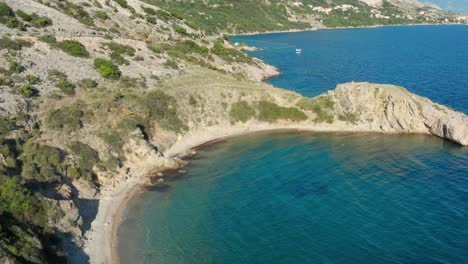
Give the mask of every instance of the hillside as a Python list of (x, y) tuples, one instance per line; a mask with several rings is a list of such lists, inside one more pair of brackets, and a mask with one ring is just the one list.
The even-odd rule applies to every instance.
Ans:
[(294, 1), (286, 0), (264, 1), (239, 1), (217, 0), (204, 1), (200, 0), (190, 1), (146, 0), (147, 3), (155, 4), (188, 21), (190, 26), (201, 29), (208, 34), (212, 34), (220, 32), (234, 34), (240, 33), (273, 31), (329, 27), (370, 26), (378, 25), (409, 24), (429, 23), (433, 24), (444, 23), (467, 23), (467, 17), (448, 13), (434, 6), (411, 0), (336, 0), (331, 1), (319, 0), (312, 0)]
[[(279, 74), (277, 69), (249, 56), (239, 47), (233, 46), (222, 37), (222, 33), (299, 29), (311, 27), (365, 25), (400, 23), (404, 20), (379, 18), (375, 12), (403, 12), (405, 16), (420, 12), (421, 7), (431, 14), (415, 21), (440, 22), (455, 16), (430, 7), (394, 6), (385, 1), (372, 7), (360, 1), (304, 1), (302, 5), (287, 1), (233, 1), (181, 1), (95, 0), (6, 0), (0, 3), (0, 263), (82, 263), (88, 261), (100, 263), (97, 259), (111, 248), (98, 243), (92, 252), (93, 241), (110, 241), (110, 236), (92, 236), (94, 230), (108, 230), (104, 222), (96, 221), (106, 201), (115, 202), (112, 195), (128, 182), (149, 182), (148, 175), (156, 175), (164, 169), (177, 169), (184, 164), (179, 155), (197, 144), (220, 137), (261, 130), (286, 128), (319, 131), (363, 131), (385, 133), (420, 133), (437, 135), (462, 145), (467, 145), (467, 116), (413, 94), (400, 87), (362, 83), (344, 85), (317, 98), (306, 98), (299, 94), (267, 85), (260, 81)], [(360, 12), (341, 10), (352, 3)], [(157, 176), (156, 184), (166, 184), (164, 176)], [(317, 7), (334, 9), (328, 13), (313, 9)], [(368, 102), (364, 107), (355, 103), (363, 101)], [(403, 23), (411, 23), (406, 16)]]

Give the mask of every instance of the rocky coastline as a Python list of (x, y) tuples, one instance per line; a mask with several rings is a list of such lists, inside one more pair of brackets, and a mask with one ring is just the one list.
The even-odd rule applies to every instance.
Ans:
[(91, 231), (86, 235), (85, 251), (89, 254), (91, 263), (118, 263), (118, 255), (117, 251), (118, 239), (117, 234), (122, 212), (131, 196), (143, 186), (156, 186), (164, 184), (164, 178), (167, 170), (177, 171), (185, 165), (183, 158), (191, 155), (198, 146), (217, 140), (263, 131), (292, 131), (363, 133), (398, 134), (413, 133), (434, 135), (464, 146), (468, 146), (468, 117), (464, 114), (434, 103), (428, 99), (411, 93), (403, 88), (390, 85), (363, 83), (350, 83), (340, 85), (334, 90), (318, 97), (329, 96), (335, 103), (336, 114), (359, 113), (359, 121), (337, 121), (333, 123), (318, 124), (312, 121), (292, 122), (284, 120), (273, 123), (251, 120), (245, 123), (241, 123), (208, 127), (200, 126), (190, 131), (178, 139), (161, 153), (155, 152), (151, 145), (146, 142), (139, 131), (135, 131), (135, 136), (129, 143), (127, 147), (133, 149), (134, 156), (130, 159), (134, 173), (127, 176), (113, 187), (101, 193), (99, 211), (93, 223)]

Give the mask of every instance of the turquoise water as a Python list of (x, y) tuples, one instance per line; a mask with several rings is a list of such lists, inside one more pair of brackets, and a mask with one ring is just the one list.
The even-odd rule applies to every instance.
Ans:
[(191, 162), (183, 179), (171, 183), (172, 187), (164, 192), (151, 191), (143, 193), (131, 203), (125, 214), (126, 219), (120, 229), (120, 252), (123, 263), (371, 263), (466, 263), (468, 256), (468, 150), (434, 137), (417, 135), (397, 136), (333, 134), (313, 134), (276, 133), (251, 135), (233, 139), (201, 152), (197, 159)]
[[(143, 191), (129, 203), (119, 230), (119, 253), (122, 263), (371, 263), (468, 263), (468, 150), (438, 138), (421, 135), (388, 136), (365, 134), (269, 133), (250, 135), (228, 140), (204, 149), (186, 168), (187, 172), (179, 180), (171, 181), (169, 189)], [(365, 80), (403, 85), (412, 91), (466, 112), (468, 108), (468, 27), (394, 27), (370, 29), (336, 30), (241, 37), (235, 38), (268, 49), (254, 54), (279, 67), (284, 74), (269, 82), (309, 95), (317, 95), (341, 82)], [(294, 53), (296, 46), (303, 49), (301, 56)]]
[[(427, 26), (385, 27), (366, 29), (348, 29), (326, 30), (296, 33), (287, 33), (232, 37), (231, 42), (244, 42), (265, 50), (250, 53), (277, 67), (284, 73), (282, 75), (269, 81), (273, 85), (297, 91), (308, 96), (315, 96), (334, 88), (337, 84), (352, 81), (366, 81), (380, 83), (387, 83), (404, 86), (413, 92), (428, 97), (434, 101), (468, 113), (468, 26), (460, 26)], [(295, 55), (295, 48), (302, 48), (302, 54)]]

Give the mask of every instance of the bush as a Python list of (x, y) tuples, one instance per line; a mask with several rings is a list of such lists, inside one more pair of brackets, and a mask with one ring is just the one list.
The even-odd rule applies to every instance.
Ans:
[(108, 60), (100, 58), (96, 58), (94, 61), (94, 65), (97, 71), (105, 78), (109, 79), (113, 79), (115, 80), (120, 78), (121, 74), (118, 67)]
[(24, 84), (26, 85), (23, 85), (18, 88), (17, 89), (18, 93), (26, 97), (31, 97), (35, 95), (37, 91), (30, 85), (28, 84)]
[(160, 9), (159, 8), (156, 12), (156, 16), (160, 19), (166, 21), (170, 20), (174, 18), (172, 15), (172, 14)]
[(2, 136), (12, 131), (14, 127), (14, 124), (11, 119), (10, 119), (6, 117), (0, 117), (0, 136)]
[(28, 14), (23, 11), (18, 9), (16, 12), (16, 15), (20, 17), (25, 21), (29, 22), (30, 21), (33, 19), (31, 15)]
[(58, 109), (49, 111), (44, 121), (47, 128), (55, 130), (59, 130), (74, 131), (79, 129), (83, 126), (82, 119), (85, 115), (84, 111), (80, 105), (71, 105)]
[(54, 36), (50, 35), (43, 35), (38, 38), (39, 40), (46, 43), (50, 45), (55, 45), (57, 42), (56, 38)]
[(64, 40), (63, 42), (59, 42), (57, 46), (69, 55), (77, 57), (89, 57), (89, 54), (85, 47), (79, 42), (74, 40)]
[(91, 171), (93, 167), (93, 166), (99, 162), (99, 157), (97, 151), (85, 144), (78, 141), (74, 141), (68, 145), (68, 147), (71, 151), (77, 158), (80, 168), (86, 170)]
[(155, 12), (157, 11), (152, 8), (146, 7), (142, 7), (142, 10), (147, 14), (152, 15), (156, 15), (157, 13)]
[(9, 72), (12, 73), (20, 73), (24, 71), (24, 67), (18, 63), (14, 61), (11, 61), (9, 65)]
[(174, 69), (178, 69), (178, 64), (176, 60), (169, 58), (164, 64), (164, 66)]
[(356, 113), (346, 112), (343, 114), (338, 116), (338, 118), (339, 120), (349, 122), (353, 124), (357, 124), (358, 123), (360, 119), (358, 114)]
[(88, 26), (94, 26), (94, 22), (92, 18), (90, 16), (83, 8), (83, 7), (73, 3), (66, 1), (62, 1), (64, 2), (58, 2), (56, 6), (66, 14), (76, 19), (81, 23)]
[(95, 13), (98, 18), (102, 20), (107, 20), (108, 18), (108, 16), (106, 12), (98, 10), (99, 11), (95, 11), (97, 12)]
[(116, 2), (122, 7), (124, 8), (128, 8), (129, 7), (127, 1), (125, 0), (113, 0)]
[(165, 129), (179, 133), (187, 129), (187, 127), (184, 122), (180, 118), (177, 109), (177, 102), (175, 98), (159, 90), (158, 90), (147, 93), (143, 98), (136, 102), (138, 106), (143, 108), (143, 112), (148, 113), (147, 119), (151, 122), (157, 121), (161, 127)]
[(213, 49), (212, 47), (211, 52), (216, 55), (229, 62), (235, 62), (250, 63), (250, 64), (254, 63), (254, 62), (253, 58), (243, 52), (236, 49), (229, 48), (225, 48), (222, 41), (220, 40), (219, 40), (214, 43)]
[(0, 50), (5, 49), (10, 50), (14, 50), (18, 51), (22, 49), (22, 45), (18, 42), (9, 38), (10, 37), (4, 36), (0, 39)]
[(165, 53), (166, 47), (165, 45), (154, 42), (148, 42), (147, 45), (148, 49), (152, 51), (157, 54)]
[(316, 122), (322, 122), (333, 123), (334, 119), (334, 115), (331, 113), (334, 108), (334, 103), (329, 96), (321, 96), (314, 98), (304, 98), (299, 101), (297, 105), (300, 108), (307, 111), (312, 111), (317, 114)]
[(39, 200), (33, 196), (31, 192), (20, 184), (18, 178), (14, 177), (7, 180), (0, 185), (0, 207), (4, 211), (6, 211), (13, 215), (14, 217), (23, 221), (32, 222), (30, 224), (43, 225), (47, 222), (45, 211), (46, 210)]
[(0, 21), (6, 18), (12, 17), (16, 16), (15, 15), (12, 9), (4, 2), (0, 2)]
[(126, 45), (120, 44), (113, 42), (108, 42), (104, 44), (104, 46), (108, 47), (112, 52), (123, 55), (134, 56), (136, 51), (133, 47)]
[(232, 121), (236, 122), (240, 121), (244, 123), (249, 120), (249, 119), (254, 118), (256, 113), (254, 108), (247, 103), (249, 102), (243, 101), (238, 101), (240, 102), (233, 103), (230, 110), (229, 114), (232, 120)]
[(122, 55), (114, 52), (113, 51), (110, 55), (111, 60), (117, 64), (118, 65), (129, 65), (129, 61), (125, 59)]
[(182, 35), (187, 35), (188, 33), (186, 29), (178, 25), (175, 25), (174, 28), (175, 32)]
[(59, 88), (64, 94), (69, 95), (74, 95), (75, 93), (75, 85), (67, 80), (59, 80), (55, 85), (55, 87)]
[(31, 21), (31, 25), (34, 27), (39, 28), (43, 28), (52, 25), (52, 21), (49, 18), (45, 17), (33, 16), (33, 20)]
[(292, 107), (282, 107), (274, 103), (267, 101), (259, 101), (257, 105), (258, 113), (259, 111), (258, 118), (260, 121), (264, 121), (271, 122), (282, 119), (286, 120), (297, 121), (302, 121), (307, 119), (307, 115), (303, 112), (296, 108)]
[(62, 172), (64, 168), (64, 155), (61, 150), (50, 146), (38, 144), (33, 142), (27, 142), (23, 147), (23, 152), (19, 158), (23, 165), (23, 169), (21, 175), (24, 179), (41, 182), (53, 182), (59, 180), (60, 172)]

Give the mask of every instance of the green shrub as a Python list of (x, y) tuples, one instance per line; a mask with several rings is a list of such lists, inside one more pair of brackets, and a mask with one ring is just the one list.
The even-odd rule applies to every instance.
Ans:
[(186, 29), (178, 25), (175, 25), (174, 28), (175, 32), (182, 35), (187, 35), (188, 33)]
[(229, 114), (232, 121), (236, 122), (240, 121), (244, 123), (250, 119), (255, 117), (256, 112), (254, 108), (247, 103), (249, 102), (243, 101), (238, 101), (240, 102), (233, 103), (230, 110)]
[(300, 100), (297, 104), (298, 107), (304, 110), (308, 111), (312, 111), (316, 113), (317, 117), (315, 120), (317, 122), (322, 122), (333, 123), (334, 119), (332, 112), (334, 108), (334, 103), (331, 98), (332, 97), (326, 96), (321, 96), (314, 98), (304, 98)]
[(17, 177), (8, 179), (0, 185), (0, 208), (5, 211), (11, 213), (14, 217), (23, 221), (28, 221), (32, 224), (40, 225), (44, 225), (47, 221), (45, 212), (46, 210), (43, 204), (33, 196), (31, 192), (20, 184), (20, 182)]
[(75, 85), (67, 80), (59, 80), (55, 85), (55, 87), (59, 88), (64, 94), (69, 95), (74, 95), (75, 93)]
[(125, 0), (113, 0), (116, 2), (122, 7), (124, 8), (128, 8), (129, 7), (127, 1)]
[(152, 8), (146, 7), (142, 7), (142, 10), (147, 14), (152, 15), (156, 15), (157, 13), (155, 12), (157, 11)]
[(45, 17), (33, 16), (31, 23), (32, 26), (38, 28), (43, 28), (52, 25), (52, 21), (49, 18)]
[(136, 51), (134, 48), (128, 45), (119, 44), (114, 42), (108, 42), (103, 45), (107, 47), (112, 51), (112, 52), (123, 55), (134, 56)]
[(63, 80), (67, 80), (68, 76), (64, 73), (58, 70), (54, 69), (48, 71), (48, 79), (51, 81), (53, 81), (57, 82)]
[(99, 161), (99, 157), (97, 151), (92, 148), (86, 144), (82, 143), (78, 141), (74, 141), (69, 144), (68, 147), (71, 151), (77, 158), (78, 163), (80, 168), (86, 170), (91, 171), (94, 165), (98, 163)]
[(83, 7), (65, 0), (57, 3), (57, 7), (61, 10), (66, 14), (76, 19), (81, 23), (88, 26), (94, 26), (94, 22), (90, 15), (85, 11)]
[(21, 31), (24, 31), (26, 29), (23, 22), (14, 17), (13, 18), (9, 18), (5, 23), (5, 25), (9, 28), (15, 28)]
[(0, 2), (0, 19), (3, 19), (9, 17), (14, 17), (15, 15), (12, 9), (4, 2)]
[(152, 51), (157, 54), (160, 54), (165, 52), (166, 48), (166, 46), (162, 44), (154, 42), (148, 42), (147, 45), (148, 49)]
[(74, 105), (67, 106), (60, 109), (52, 110), (48, 112), (44, 121), (47, 128), (55, 130), (59, 130), (74, 131), (80, 129), (83, 125), (82, 119), (86, 116), (83, 108), (79, 105), (73, 104)]
[(11, 61), (9, 64), (9, 72), (12, 73), (20, 73), (24, 71), (25, 70), (24, 67), (17, 62), (15, 61)]
[(29, 84), (25, 84), (17, 88), (18, 93), (26, 97), (31, 97), (35, 95), (37, 91)]
[(176, 60), (169, 58), (169, 60), (168, 58), (164, 64), (164, 66), (174, 69), (178, 69), (178, 64)]
[(146, 19), (146, 21), (152, 24), (157, 24), (157, 17), (153, 16), (147, 16)]
[(357, 113), (345, 112), (345, 113), (338, 116), (338, 118), (339, 120), (349, 122), (353, 124), (357, 124), (358, 123), (360, 119), (358, 114)]
[(148, 93), (137, 101), (138, 107), (143, 108), (143, 112), (148, 114), (147, 119), (148, 117), (149, 122), (158, 122), (161, 127), (165, 129), (179, 133), (188, 129), (184, 122), (180, 119), (179, 114), (177, 110), (178, 106), (175, 98), (159, 90), (157, 90)]
[(212, 47), (211, 52), (216, 55), (229, 62), (239, 62), (252, 64), (254, 62), (253, 58), (243, 52), (236, 49), (229, 48), (225, 48), (222, 41), (220, 40), (219, 40), (214, 43), (213, 49)]
[(56, 36), (48, 35), (43, 35), (38, 38), (39, 40), (46, 43), (50, 45), (55, 45), (57, 42), (56, 38), (54, 37)]
[(94, 65), (96, 69), (104, 78), (111, 79), (119, 79), (121, 75), (119, 68), (110, 61), (105, 59), (100, 58), (96, 58), (94, 61)]
[(103, 20), (107, 20), (108, 18), (108, 16), (106, 12), (98, 10), (98, 11), (95, 12), (96, 16), (100, 19)]
[(19, 9), (16, 11), (16, 15), (18, 16), (25, 21), (29, 22), (30, 21), (33, 19), (32, 16)]
[(19, 158), (24, 166), (21, 174), (22, 178), (33, 181), (44, 182), (54, 182), (58, 181), (61, 173), (65, 167), (63, 163), (64, 159), (64, 155), (61, 150), (50, 146), (38, 144), (33, 142), (27, 142), (23, 147), (23, 152)]
[(258, 119), (261, 121), (273, 122), (281, 119), (295, 121), (302, 121), (307, 119), (307, 115), (305, 113), (294, 107), (282, 107), (274, 103), (264, 100), (257, 103), (258, 115)]
[(10, 50), (14, 50), (18, 51), (22, 49), (22, 45), (18, 42), (9, 38), (10, 37), (4, 36), (0, 39), (0, 50), (5, 49)]
[(89, 57), (89, 54), (85, 47), (79, 42), (74, 40), (65, 40), (59, 43), (56, 45), (66, 53), (72, 56), (79, 57)]
[(0, 136), (2, 136), (10, 132), (14, 129), (14, 124), (10, 118), (4, 117), (0, 117)]
[(172, 14), (160, 9), (159, 8), (156, 12), (156, 16), (160, 19), (166, 21), (168, 21), (174, 18), (172, 15)]
[(26, 77), (28, 84), (32, 85), (37, 84), (41, 81), (40, 80), (39, 77), (32, 75), (27, 75)]
[(129, 61), (125, 59), (122, 55), (118, 53), (112, 52), (110, 55), (111, 60), (117, 64), (118, 65), (129, 65)]

